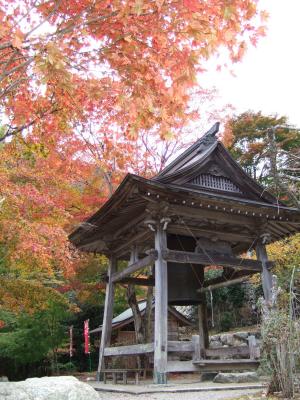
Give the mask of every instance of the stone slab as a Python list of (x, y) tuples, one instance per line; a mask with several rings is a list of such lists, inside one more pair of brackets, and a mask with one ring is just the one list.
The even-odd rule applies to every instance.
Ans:
[(265, 388), (265, 385), (263, 383), (251, 384), (215, 384), (211, 382), (202, 382), (186, 384), (180, 384), (178, 383), (174, 384), (158, 385), (150, 384), (130, 385), (132, 384), (125, 385), (119, 384), (115, 385), (111, 384), (103, 384), (103, 383), (94, 381), (89, 383), (96, 391), (101, 392), (121, 393), (137, 395), (141, 395), (155, 393), (173, 393), (206, 392), (222, 391), (239, 390), (248, 390), (255, 389), (260, 390)]

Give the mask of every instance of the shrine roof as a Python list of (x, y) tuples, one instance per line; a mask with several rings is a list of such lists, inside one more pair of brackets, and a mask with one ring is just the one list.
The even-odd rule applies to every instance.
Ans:
[[(132, 308), (128, 308), (120, 314), (112, 319), (112, 330), (119, 329), (128, 325), (134, 321), (133, 316)], [(179, 309), (183, 307), (178, 307), (168, 306), (168, 312), (174, 316), (175, 319), (179, 321), (181, 325), (186, 326), (192, 326), (193, 324), (189, 318)], [(138, 306), (142, 316), (144, 316), (146, 309), (146, 305), (147, 305), (146, 301), (139, 301)], [(100, 327), (94, 329), (89, 332), (91, 333), (97, 333), (102, 331), (102, 325), (98, 326)], [(152, 308), (154, 309), (155, 304), (153, 301)]]
[[(225, 213), (229, 213), (262, 219), (262, 223), (267, 224), (271, 219), (274, 227), (270, 228), (274, 235), (274, 241), (300, 230), (300, 213), (299, 209), (288, 207), (283, 204), (253, 179), (239, 166), (216, 136), (219, 128), (218, 122), (211, 129), (167, 166), (157, 175), (150, 180), (133, 174), (128, 174), (108, 201), (93, 215), (72, 232), (69, 238), (74, 245), (86, 251), (100, 251), (101, 246), (89, 246), (92, 242), (115, 238), (124, 226), (134, 226), (133, 220), (137, 227), (146, 217), (149, 204), (169, 203), (169, 214), (176, 215), (179, 206), (190, 209), (195, 218), (198, 209), (215, 210)], [(281, 227), (282, 222), (285, 222), (285, 228)]]

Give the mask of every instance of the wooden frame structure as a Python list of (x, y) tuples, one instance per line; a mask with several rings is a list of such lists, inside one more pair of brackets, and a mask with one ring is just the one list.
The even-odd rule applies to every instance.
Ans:
[[(243, 171), (216, 137), (219, 126), (218, 122), (203, 136), (153, 179), (146, 179), (129, 173), (114, 194), (104, 206), (70, 235), (70, 241), (83, 251), (96, 252), (107, 255), (109, 262), (102, 335), (99, 356), (98, 380), (104, 367), (104, 356), (116, 354), (123, 355), (154, 353), (154, 383), (167, 383), (167, 373), (175, 371), (213, 370), (241, 368), (243, 364), (257, 366), (257, 360), (233, 360), (229, 363), (224, 360), (207, 360), (216, 350), (208, 349), (208, 334), (206, 318), (205, 291), (243, 281), (256, 272), (261, 274), (265, 300), (270, 301), (272, 286), (272, 262), (268, 261), (265, 245), (300, 231), (300, 214), (298, 209), (286, 207)], [(119, 283), (129, 283), (155, 286), (155, 328), (154, 343), (113, 348), (109, 348), (114, 294), (114, 286)], [(199, 309), (199, 336), (187, 343), (181, 342), (173, 343), (167, 340), (167, 323), (169, 280), (176, 270), (180, 272), (180, 266), (191, 266), (199, 282), (197, 290)], [(192, 351), (193, 359), (189, 362), (168, 362), (168, 352), (180, 351)], [(206, 282), (204, 278), (204, 268), (209, 265), (223, 266), (222, 276)], [(154, 264), (154, 277), (143, 279), (131, 275)], [(169, 245), (174, 238), (185, 239), (188, 249)], [(239, 255), (256, 248), (257, 260), (243, 258)], [(126, 269), (117, 271), (117, 259), (130, 260)], [(219, 349), (220, 356), (225, 350)]]

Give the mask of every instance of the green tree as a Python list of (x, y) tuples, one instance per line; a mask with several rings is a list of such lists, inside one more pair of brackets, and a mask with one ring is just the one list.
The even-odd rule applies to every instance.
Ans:
[(25, 313), (18, 315), (18, 316), (8, 312), (1, 311), (0, 318), (5, 324), (0, 333), (0, 358), (6, 359), (17, 364), (29, 364), (41, 361), (46, 358), (50, 360), (53, 373), (57, 372), (57, 354), (59, 346), (63, 345), (67, 332), (66, 322), (70, 314), (68, 304), (61, 295), (57, 297), (56, 301), (50, 300), (45, 309), (33, 314)]
[(229, 149), (237, 161), (255, 178), (263, 184), (276, 195), (294, 205), (299, 206), (300, 202), (300, 130), (290, 125), (286, 116), (280, 117), (276, 115), (272, 116), (264, 115), (260, 112), (247, 111), (230, 119), (227, 123), (223, 139), (224, 143)]

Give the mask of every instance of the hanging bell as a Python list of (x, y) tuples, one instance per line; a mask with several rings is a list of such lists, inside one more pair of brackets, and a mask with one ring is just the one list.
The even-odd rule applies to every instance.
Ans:
[[(171, 305), (195, 305), (201, 303), (201, 295), (196, 291), (202, 286), (204, 279), (204, 266), (197, 264), (168, 262), (168, 303)], [(168, 235), (167, 241), (168, 247), (171, 250), (195, 252), (196, 243), (194, 239), (190, 237), (175, 235)]]

